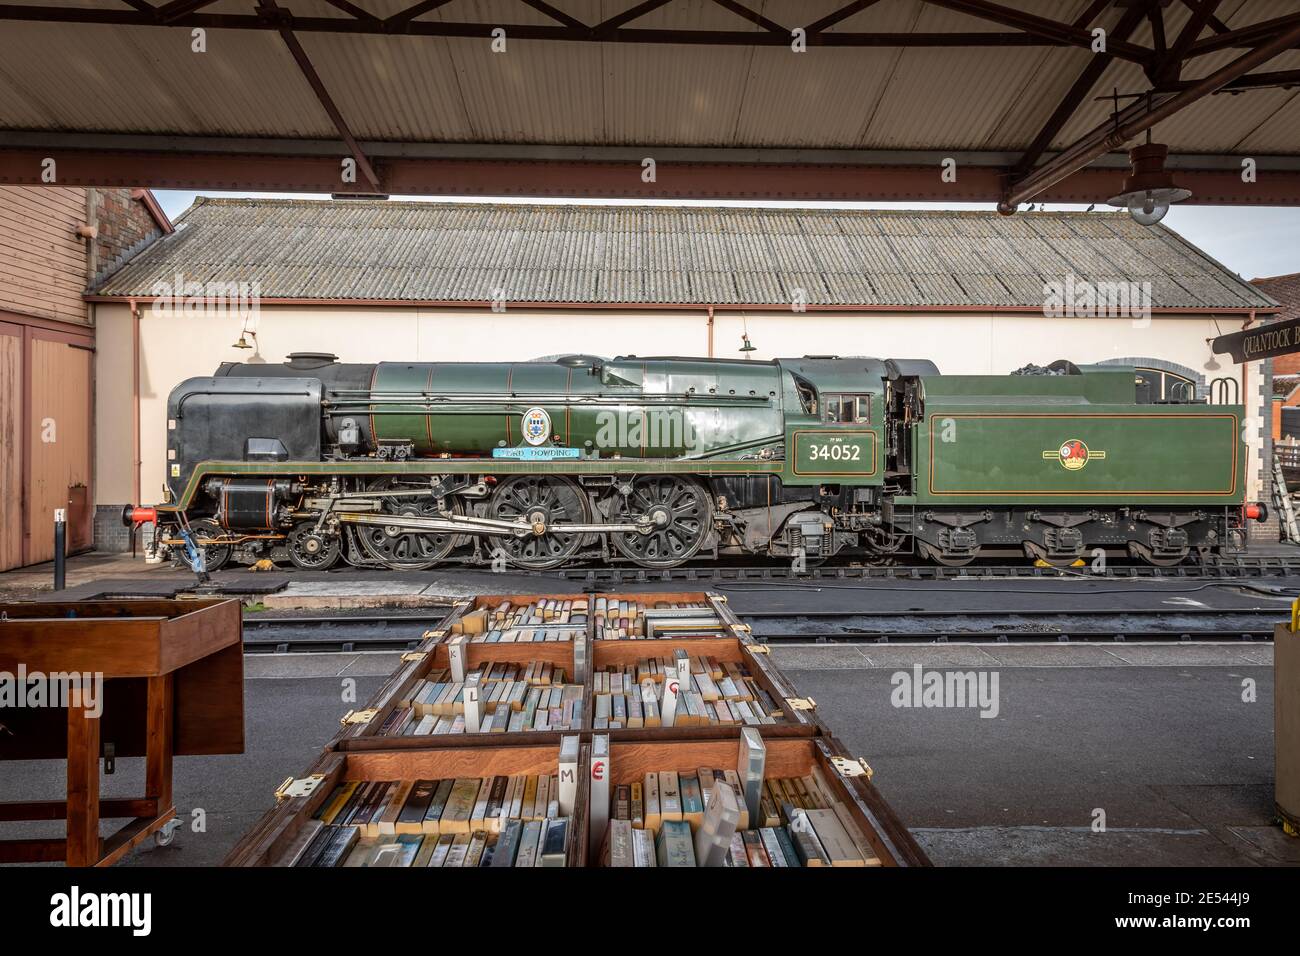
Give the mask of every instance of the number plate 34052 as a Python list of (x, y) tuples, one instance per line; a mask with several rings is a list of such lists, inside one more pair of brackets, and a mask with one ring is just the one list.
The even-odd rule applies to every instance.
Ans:
[(876, 437), (871, 431), (809, 430), (795, 432), (795, 474), (841, 475), (870, 475), (876, 472)]

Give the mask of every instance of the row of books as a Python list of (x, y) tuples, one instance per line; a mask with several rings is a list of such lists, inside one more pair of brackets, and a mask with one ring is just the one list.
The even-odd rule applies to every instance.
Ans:
[(340, 785), (322, 805), (315, 818), (327, 825), (356, 826), (364, 837), (422, 833), (426, 834), (465, 833), (478, 831), (499, 832), (508, 820), (532, 821), (571, 815), (577, 785), (564, 790), (558, 774), (452, 778), (437, 780), (348, 782)]
[(479, 685), (479, 703), (466, 702), (466, 688), (474, 686), (473, 682), (420, 682), (428, 686), (413, 688), (410, 702), (398, 705), (380, 727), (380, 736), (418, 736), (448, 734), (580, 730), (584, 719), (584, 686), (577, 684), (560, 684), (534, 685), (522, 681), (496, 681)]
[(672, 682), (661, 684), (645, 681), (637, 693), (625, 694), (593, 694), (592, 728), (596, 730), (653, 728), (669, 726), (753, 726), (774, 724), (784, 719), (783, 713), (770, 696), (753, 686), (754, 700), (706, 701), (697, 690), (672, 691)]
[(492, 628), (484, 632), (465, 636), (470, 644), (520, 643), (571, 642), (585, 636), (585, 627), (577, 627), (570, 624), (560, 625), (532, 626), (517, 628)]
[[(633, 829), (627, 821), (611, 821), (601, 865), (607, 867), (787, 867), (868, 866), (867, 860), (853, 843), (841, 819), (819, 816), (817, 824), (807, 821), (808, 829), (797, 829), (787, 826), (731, 831), (724, 847), (710, 855), (708, 842), (701, 848), (700, 834), (694, 834), (684, 821), (667, 821), (656, 835), (653, 831)], [(828, 845), (836, 856), (828, 854)]]
[[(597, 596), (592, 611), (595, 638), (602, 640), (649, 639), (661, 637), (678, 636), (682, 634), (720, 633), (724, 626), (705, 602), (648, 602)], [(676, 633), (667, 633), (665, 627), (676, 627)]]
[(737, 772), (702, 768), (695, 772), (663, 772), (646, 774), (644, 783), (615, 786), (600, 857), (601, 866), (618, 867), (672, 866), (778, 867), (865, 866), (879, 863), (845, 806), (827, 796), (813, 776), (765, 780), (757, 819), (751, 819)]
[(359, 826), (329, 826), (315, 820), (299, 836), (303, 841), (302, 849), (291, 858), (290, 865), (305, 867), (565, 867), (570, 825), (570, 818), (548, 818), (541, 820), (508, 820), (499, 834), (484, 831), (439, 834), (403, 834), (388, 838), (363, 838)]
[(450, 634), (471, 636), (472, 642), (516, 641), (520, 642), (573, 640), (576, 635), (585, 632), (588, 616), (588, 600), (584, 598), (548, 598), (520, 604), (504, 601), (495, 607), (482, 607), (462, 615), (451, 624)]
[(689, 655), (679, 648), (674, 658), (643, 658), (635, 665), (611, 665), (593, 674), (593, 729), (639, 728), (667, 726), (746, 725), (773, 724), (785, 718), (781, 707), (738, 662), (719, 662), (710, 657)]

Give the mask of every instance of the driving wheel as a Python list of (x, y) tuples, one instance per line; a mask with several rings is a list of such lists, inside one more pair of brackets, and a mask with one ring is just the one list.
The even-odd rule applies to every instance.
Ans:
[[(362, 525), (357, 528), (358, 538), (368, 555), (393, 570), (427, 570), (445, 559), (460, 541), (461, 535), (447, 531), (418, 532), (405, 530), (398, 522), (391, 525)], [(397, 517), (438, 517), (440, 513), (434, 496), (415, 494), (429, 488), (428, 482), (418, 483), (397, 478), (381, 478), (371, 482), (367, 491), (396, 491), (408, 489), (413, 493), (409, 496), (396, 495), (382, 499), (384, 513)], [(452, 514), (463, 514), (463, 507), (458, 499), (450, 497), (444, 500)]]
[(632, 481), (629, 495), (619, 497), (614, 521), (622, 522), (647, 518), (651, 529), (646, 535), (639, 532), (616, 532), (611, 535), (612, 544), (623, 555), (639, 565), (649, 568), (670, 568), (687, 561), (697, 553), (707, 539), (712, 526), (713, 508), (710, 493), (701, 483), (691, 477), (660, 475), (639, 477)]
[[(548, 528), (556, 524), (590, 523), (590, 511), (586, 494), (572, 479), (560, 476), (521, 476), (513, 476), (499, 484), (490, 501), (489, 512), (492, 518), (511, 521), (526, 521), (531, 527)], [(549, 531), (541, 534), (530, 532), (522, 536), (494, 537), (491, 547), (494, 558), (503, 559), (511, 565), (532, 570), (549, 570), (565, 564), (577, 554), (587, 535)]]

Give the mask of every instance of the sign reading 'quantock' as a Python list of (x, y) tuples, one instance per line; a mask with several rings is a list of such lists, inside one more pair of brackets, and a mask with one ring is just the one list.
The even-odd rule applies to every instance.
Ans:
[(1212, 349), (1215, 354), (1229, 353), (1237, 364), (1293, 353), (1300, 352), (1300, 318), (1216, 337), (1213, 341)]

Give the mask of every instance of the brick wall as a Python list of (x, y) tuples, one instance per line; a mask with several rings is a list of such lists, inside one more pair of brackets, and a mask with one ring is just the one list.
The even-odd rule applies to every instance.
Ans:
[[(131, 551), (131, 530), (123, 525), (121, 521), (123, 506), (115, 505), (98, 505), (95, 510), (94, 521), (94, 538), (96, 551), (122, 553)], [(136, 531), (136, 545), (138, 554), (143, 554), (146, 547), (152, 540), (154, 532), (154, 525), (146, 525)]]
[(119, 268), (140, 250), (162, 235), (162, 231), (143, 200), (135, 197), (139, 191), (126, 188), (94, 189), (93, 194), (95, 218), (98, 234), (94, 244), (94, 272), (91, 285), (96, 283)]

